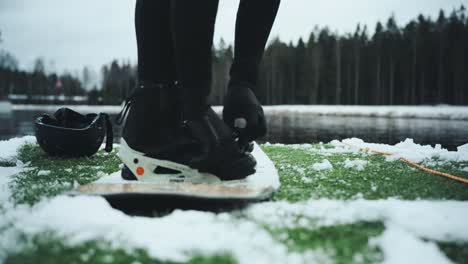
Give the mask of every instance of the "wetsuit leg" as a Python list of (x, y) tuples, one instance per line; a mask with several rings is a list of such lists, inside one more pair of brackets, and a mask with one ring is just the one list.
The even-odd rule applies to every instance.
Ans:
[(214, 29), (218, 5), (218, 0), (171, 0), (172, 28), (178, 79), (181, 83), (185, 109), (184, 111), (187, 118), (191, 118), (195, 115), (199, 114), (206, 109), (208, 96), (210, 92), (212, 73), (212, 48)]
[(135, 23), (138, 52), (138, 77), (141, 82), (166, 83), (173, 83), (176, 79), (176, 72), (175, 63), (172, 40), (170, 10), (170, 4), (171, 0), (136, 0)]
[(261, 61), (266, 43), (268, 38), (280, 4), (280, 0), (240, 0), (240, 3), (237, 15), (235, 37), (235, 53), (233, 62), (230, 73), (230, 83), (235, 85), (240, 83), (254, 88), (257, 83), (259, 65)]

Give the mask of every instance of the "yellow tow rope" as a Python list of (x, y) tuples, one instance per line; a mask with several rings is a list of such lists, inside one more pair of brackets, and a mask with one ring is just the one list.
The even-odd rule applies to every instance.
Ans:
[[(398, 159), (416, 168), (429, 173), (432, 174), (444, 177), (466, 184), (468, 184), (468, 179), (463, 178), (461, 177), (446, 173), (430, 169), (416, 163), (410, 160), (403, 157), (401, 157)], [(386, 156), (391, 156), (395, 155), (395, 154), (384, 152), (374, 150), (367, 148), (359, 148), (359, 150), (367, 153), (371, 152), (372, 153), (381, 155)], [(345, 143), (347, 145), (351, 147), (355, 147), (355, 146)]]

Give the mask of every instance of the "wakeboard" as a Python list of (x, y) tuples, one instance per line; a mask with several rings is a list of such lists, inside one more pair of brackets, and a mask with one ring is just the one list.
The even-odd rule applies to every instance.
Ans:
[(102, 196), (114, 207), (124, 211), (141, 210), (156, 210), (189, 209), (215, 211), (221, 211), (244, 206), (253, 202), (258, 202), (270, 199), (272, 195), (280, 187), (279, 175), (273, 163), (256, 142), (252, 154), (257, 161), (256, 172), (243, 180), (198, 182), (184, 181), (131, 181), (122, 179), (120, 171), (103, 177), (92, 183), (80, 186), (73, 190), (70, 195)]

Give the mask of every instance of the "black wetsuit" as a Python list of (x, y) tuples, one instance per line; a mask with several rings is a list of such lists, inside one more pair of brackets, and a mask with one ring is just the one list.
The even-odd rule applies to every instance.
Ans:
[[(180, 81), (188, 93), (185, 97), (190, 98), (189, 107), (194, 108), (205, 103), (210, 92), (211, 80), (211, 55), (215, 22), (218, 6), (218, 0), (137, 0), (135, 17), (138, 48), (138, 76), (140, 80), (149, 81), (157, 83), (171, 83), (175, 81)], [(230, 73), (230, 83), (248, 83), (255, 87), (258, 75), (258, 68), (271, 28), (276, 16), (280, 0), (240, 0), (236, 24), (234, 61)]]

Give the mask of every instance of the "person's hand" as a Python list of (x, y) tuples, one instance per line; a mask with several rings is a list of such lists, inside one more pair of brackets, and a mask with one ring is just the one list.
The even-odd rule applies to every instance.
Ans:
[(239, 140), (244, 141), (245, 144), (265, 135), (266, 133), (266, 123), (263, 108), (250, 88), (243, 86), (234, 86), (229, 88), (224, 101), (223, 118), (224, 121), (228, 126), (239, 134)]

